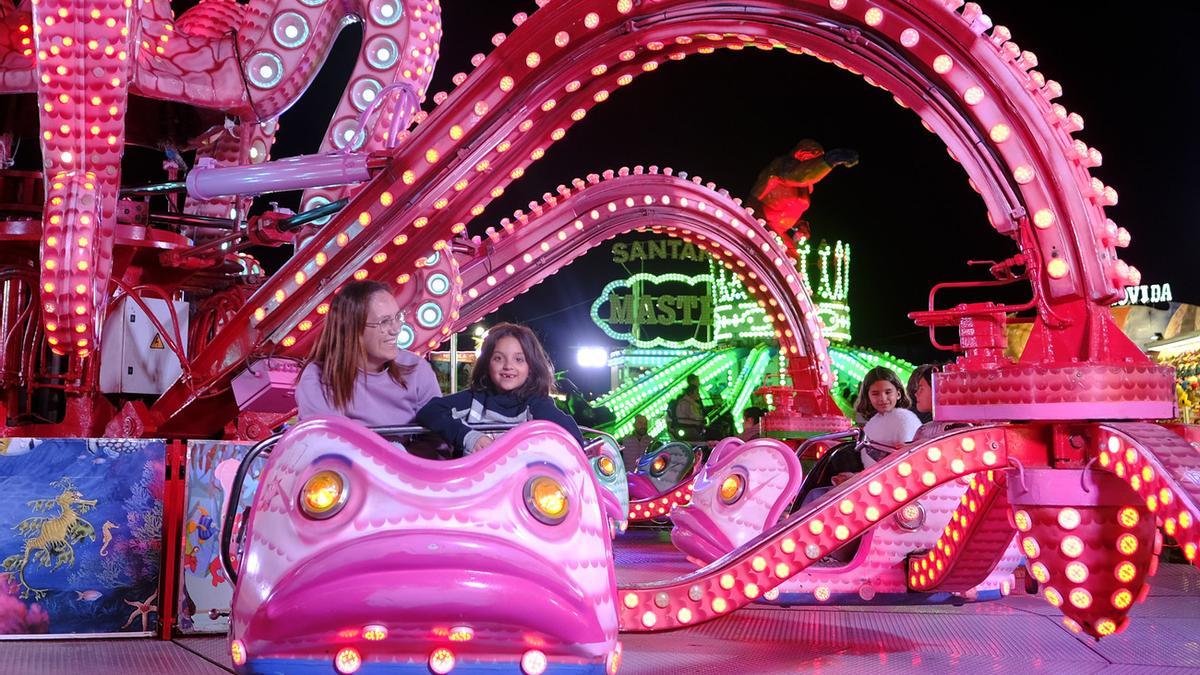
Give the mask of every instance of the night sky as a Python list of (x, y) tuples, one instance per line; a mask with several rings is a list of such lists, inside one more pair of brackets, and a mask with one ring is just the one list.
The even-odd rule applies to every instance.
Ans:
[[(856, 76), (810, 58), (749, 50), (690, 57), (638, 78), (578, 123), (471, 225), (474, 234), (574, 177), (635, 164), (667, 166), (712, 180), (736, 195), (746, 195), (759, 170), (802, 138), (812, 137), (828, 148), (853, 148), (862, 156), (858, 167), (838, 170), (818, 186), (808, 215), (815, 239), (845, 239), (853, 245), (852, 303), (854, 342), (920, 361), (939, 357), (905, 313), (925, 307), (930, 287), (937, 282), (979, 278), (979, 271), (966, 266), (967, 259), (999, 259), (1012, 255), (1016, 248), (987, 225), (984, 205), (938, 139), (922, 128), (917, 117)], [(1191, 197), (1199, 172), (1200, 137), (1192, 128), (1200, 112), (1200, 86), (1189, 44), (1192, 27), (1200, 23), (1198, 3), (1134, 4), (1112, 0), (995, 0), (982, 4), (996, 23), (1009, 26), (1018, 45), (1038, 54), (1041, 72), (1064, 85), (1062, 104), (1086, 119), (1082, 139), (1103, 151), (1105, 164), (1095, 174), (1119, 191), (1120, 203), (1108, 214), (1132, 232), (1133, 244), (1121, 256), (1142, 270), (1144, 283), (1170, 283), (1176, 301), (1200, 302), (1200, 283), (1192, 257), (1200, 248), (1197, 202)], [(612, 265), (606, 245), (490, 317), (530, 323), (540, 332), (559, 367), (574, 366), (574, 347), (593, 344), (618, 347), (589, 321), (587, 309), (606, 281), (631, 273)], [(511, 16), (536, 9), (530, 0), (444, 0), (444, 40), (432, 91), (450, 90), (453, 73), (470, 70), (470, 56), (491, 51), (491, 35), (512, 30)], [(331, 58), (303, 101), (284, 116), (274, 158), (313, 152), (347, 78), (361, 38), (357, 26), (344, 31)], [(570, 374), (587, 388), (604, 389), (604, 376), (575, 370)], [(262, 255), (270, 267), (282, 251)]]

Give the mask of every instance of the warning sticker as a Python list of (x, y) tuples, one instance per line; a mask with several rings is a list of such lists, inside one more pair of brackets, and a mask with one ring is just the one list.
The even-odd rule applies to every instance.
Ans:
[(161, 350), (165, 348), (165, 346), (161, 337), (160, 334), (156, 333), (150, 344), (150, 349)]

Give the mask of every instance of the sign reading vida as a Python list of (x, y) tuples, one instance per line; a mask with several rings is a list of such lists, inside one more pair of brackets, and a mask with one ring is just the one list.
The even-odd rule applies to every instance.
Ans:
[(1155, 304), (1174, 301), (1169, 283), (1132, 286), (1125, 287), (1125, 298), (1115, 304), (1115, 306)]
[(677, 274), (658, 275), (639, 273), (625, 279), (610, 282), (592, 304), (592, 320), (612, 338), (629, 342), (640, 349), (664, 346), (701, 349), (713, 346), (713, 308), (711, 292), (711, 276), (707, 274), (692, 276)]

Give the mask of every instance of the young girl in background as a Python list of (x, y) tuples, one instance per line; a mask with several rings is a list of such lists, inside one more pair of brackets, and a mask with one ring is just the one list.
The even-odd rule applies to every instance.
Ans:
[(464, 455), (481, 450), (492, 442), (492, 436), (472, 429), (467, 424), (500, 423), (517, 423), (537, 419), (554, 422), (572, 434), (582, 447), (583, 441), (578, 426), (572, 418), (558, 409), (549, 396), (553, 370), (551, 362), (535, 334), (525, 326), (503, 323), (489, 330), (471, 374), (469, 389), (430, 401), (417, 414), (418, 423), (439, 434), (454, 445), (457, 451)]
[[(911, 442), (921, 422), (910, 409), (911, 402), (904, 387), (895, 373), (886, 367), (877, 367), (868, 371), (862, 383), (855, 410), (866, 419), (864, 434), (867, 439), (875, 443), (892, 446), (898, 446)], [(864, 467), (869, 467), (883, 457), (873, 456), (864, 448), (862, 455)]]

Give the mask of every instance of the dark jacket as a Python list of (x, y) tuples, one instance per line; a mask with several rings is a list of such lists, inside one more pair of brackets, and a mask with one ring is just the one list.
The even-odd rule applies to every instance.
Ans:
[(416, 418), (417, 423), (437, 433), (453, 445), (460, 454), (468, 454), (481, 433), (473, 430), (467, 424), (494, 423), (518, 423), (534, 419), (554, 422), (571, 434), (582, 447), (583, 439), (575, 420), (555, 406), (553, 401), (547, 394), (524, 400), (518, 399), (514, 394), (464, 390), (451, 395), (432, 399), (418, 412)]

